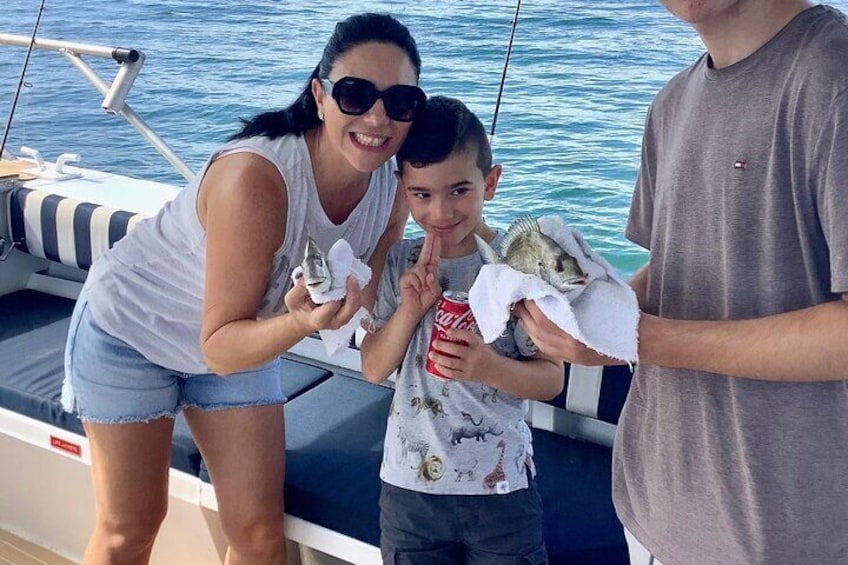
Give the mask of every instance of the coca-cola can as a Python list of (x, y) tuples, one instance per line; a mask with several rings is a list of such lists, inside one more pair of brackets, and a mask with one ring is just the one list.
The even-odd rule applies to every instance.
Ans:
[(437, 340), (455, 341), (461, 343), (465, 343), (464, 341), (452, 339), (447, 336), (447, 331), (451, 329), (458, 329), (472, 331), (477, 331), (477, 324), (470, 307), (466, 291), (444, 291), (436, 312), (431, 334), (425, 368), (428, 373), (440, 378), (450, 378), (438, 371), (435, 364), (430, 358), (430, 352), (438, 350), (433, 346)]

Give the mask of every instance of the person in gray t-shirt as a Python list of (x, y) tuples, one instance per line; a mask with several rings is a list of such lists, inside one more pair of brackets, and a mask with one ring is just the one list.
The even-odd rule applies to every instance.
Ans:
[(441, 378), (427, 370), (428, 350), (438, 300), (444, 291), (468, 291), (482, 265), (474, 235), (494, 243), (503, 236), (485, 224), (482, 215), (483, 202), (493, 197), (502, 167), (493, 164), (490, 147), (480, 120), (458, 100), (433, 96), (418, 117), (398, 155), (400, 185), (415, 221), (426, 231), (426, 238), (400, 241), (390, 249), (379, 286), (374, 317), (379, 330), (367, 336), (362, 345), (362, 373), (370, 382), (381, 382), (399, 368), (388, 421), (381, 473), (381, 548), (385, 563), (467, 563), (516, 562), (545, 563), (541, 501), (535, 487), (530, 430), (524, 420), (523, 399), (549, 399), (559, 394), (565, 381), (562, 364), (530, 349), (524, 339), (518, 344), (510, 331), (488, 346), (475, 331), (452, 329), (447, 336), (461, 343), (437, 339), (429, 356)]
[[(835, 9), (795, 0), (701, 1), (663, 0), (672, 13), (693, 25), (709, 51), (659, 92), (647, 115), (640, 170), (626, 234), (629, 239), (650, 250), (650, 261), (632, 279), (641, 307), (639, 363), (621, 419), (614, 449), (613, 494), (616, 509), (637, 551), (639, 544), (666, 565), (677, 563), (719, 564), (848, 563), (848, 281), (848, 19)], [(596, 365), (607, 363), (545, 321), (534, 304), (516, 310), (539, 349), (564, 360)]]

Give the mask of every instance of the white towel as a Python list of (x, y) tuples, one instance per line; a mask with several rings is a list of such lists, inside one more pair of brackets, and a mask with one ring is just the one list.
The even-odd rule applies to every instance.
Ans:
[(588, 347), (604, 355), (630, 363), (637, 361), (637, 336), (639, 316), (638, 301), (632, 288), (620, 278), (611, 265), (589, 246), (578, 231), (569, 227), (563, 219), (557, 216), (545, 216), (538, 220), (542, 232), (553, 239), (575, 258), (587, 277), (587, 284), (565, 293), (560, 292), (537, 276), (521, 273), (504, 264), (483, 266), (469, 292), (469, 303), (485, 342), (490, 343), (499, 337), (505, 329), (513, 304), (523, 299), (534, 300), (542, 312), (560, 328)]
[[(346, 293), (346, 281), (349, 276), (353, 275), (361, 288), (365, 287), (371, 279), (371, 271), (370, 267), (354, 256), (352, 248), (346, 240), (340, 238), (326, 254), (326, 260), (330, 273), (332, 283), (331, 288), (322, 293), (310, 291), (310, 298), (317, 304), (322, 304), (343, 299)], [(351, 337), (359, 326), (361, 320), (367, 318), (369, 314), (366, 308), (361, 307), (347, 324), (337, 330), (323, 329), (318, 331), (328, 355), (333, 355), (348, 345)], [(292, 272), (292, 279), (296, 280), (302, 276), (303, 270), (301, 266), (297, 266)]]

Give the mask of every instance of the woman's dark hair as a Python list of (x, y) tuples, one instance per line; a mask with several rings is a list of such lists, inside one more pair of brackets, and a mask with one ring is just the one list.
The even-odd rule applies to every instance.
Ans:
[(415, 69), (417, 79), (420, 74), (421, 62), (416, 43), (406, 27), (389, 14), (365, 13), (355, 15), (337, 23), (333, 33), (325, 47), (321, 60), (311, 74), (299, 96), (287, 108), (261, 113), (248, 120), (242, 119), (243, 128), (229, 139), (232, 140), (262, 135), (272, 139), (292, 133), (299, 135), (321, 123), (317, 115), (317, 105), (311, 89), (312, 80), (328, 78), (329, 73), (336, 60), (349, 49), (364, 43), (376, 42), (396, 45), (406, 53)]
[(485, 177), (491, 171), (493, 158), (490, 144), (484, 127), (479, 118), (458, 99), (441, 96), (431, 96), (427, 101), (423, 109), (418, 113), (396, 157), (399, 166), (407, 162), (413, 167), (418, 168), (442, 162), (457, 153), (466, 152), (475, 159), (476, 165)]

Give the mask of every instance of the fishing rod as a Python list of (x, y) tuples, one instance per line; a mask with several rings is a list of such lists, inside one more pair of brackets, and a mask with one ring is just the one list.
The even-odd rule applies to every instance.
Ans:
[(6, 121), (6, 126), (3, 130), (3, 140), (0, 144), (0, 158), (3, 158), (3, 150), (6, 149), (6, 142), (9, 138), (9, 130), (12, 129), (12, 120), (15, 116), (15, 108), (18, 104), (18, 98), (21, 94), (21, 89), (24, 85), (24, 77), (26, 77), (26, 70), (29, 65), (29, 57), (32, 53), (32, 49), (35, 44), (35, 36), (38, 31), (38, 26), (41, 22), (41, 15), (44, 10), (44, 4), (47, 0), (41, 0), (41, 4), (38, 7), (38, 14), (35, 19), (35, 25), (32, 29), (32, 36), (29, 41), (29, 47), (27, 47), (27, 53), (24, 59), (24, 66), (21, 70), (21, 77), (18, 83), (18, 87), (15, 91), (15, 96), (12, 100), (12, 106), (9, 110), (9, 117)]
[(37, 32), (45, 5), (46, 0), (41, 0), (35, 24), (32, 32), (30, 42), (25, 57), (24, 62), (19, 81), (13, 100), (5, 127), (2, 142), (0, 142), (0, 159), (2, 157), (7, 141), (16, 108), (21, 90), (24, 84), (25, 77), (31, 53), (33, 49)]
[(498, 114), (504, 88), (507, 71), (515, 33), (517, 25), (519, 12), (521, 4), (521, 0), (518, 0), (516, 6), (515, 13), (512, 22), (512, 26), (503, 69), (495, 108), (490, 133), (490, 139), (494, 137)]

